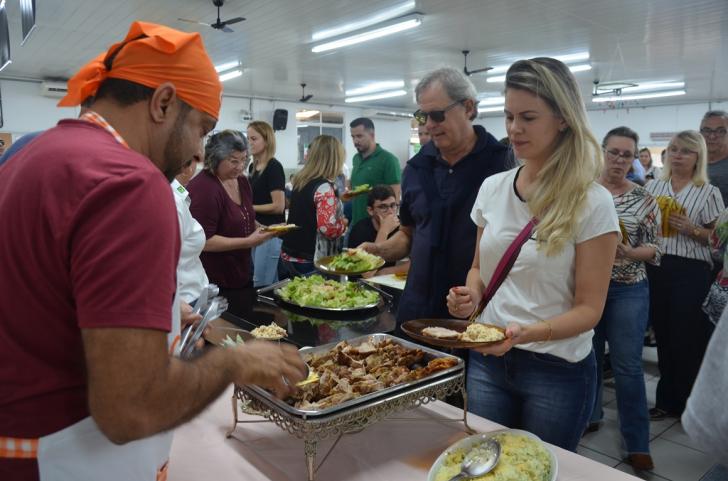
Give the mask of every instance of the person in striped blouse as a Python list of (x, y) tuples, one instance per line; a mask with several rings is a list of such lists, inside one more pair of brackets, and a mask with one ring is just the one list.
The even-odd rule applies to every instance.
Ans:
[(673, 205), (662, 210), (663, 217), (667, 214), (667, 223), (663, 225), (662, 259), (660, 267), (647, 265), (650, 296), (650, 315), (655, 333), (658, 352), (658, 365), (661, 375), (656, 394), (656, 406), (650, 410), (650, 419), (656, 420), (681, 416), (697, 375), (713, 328), (701, 308), (712, 281), (711, 271), (713, 264), (708, 237), (725, 205), (719, 189), (709, 183), (707, 175), (707, 152), (705, 140), (698, 131), (688, 130), (677, 133), (668, 144), (668, 161), (659, 180), (651, 180), (645, 186), (660, 203)]
[(602, 408), (603, 380), (603, 368), (605, 341), (609, 341), (611, 362), (617, 389), (617, 398), (620, 428), (625, 449), (635, 469), (646, 470), (655, 468), (649, 450), (649, 418), (642, 364), (642, 351), (644, 334), (648, 321), (649, 299), (648, 285), (645, 263), (660, 264), (661, 222), (660, 212), (657, 202), (645, 188), (626, 179), (639, 142), (638, 134), (627, 127), (618, 127), (608, 132), (602, 143), (605, 160), (605, 167), (598, 181), (610, 191), (622, 229), (623, 239), (617, 247), (606, 303), (599, 323), (594, 329), (593, 345), (596, 357), (597, 389), (593, 412), (585, 433), (596, 431), (604, 415)]

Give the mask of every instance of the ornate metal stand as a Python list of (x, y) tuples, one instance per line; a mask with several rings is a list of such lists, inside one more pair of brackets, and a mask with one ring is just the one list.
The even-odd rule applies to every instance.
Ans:
[[(356, 433), (371, 425), (384, 421), (421, 422), (463, 422), (466, 431), (470, 434), (476, 433), (467, 425), (467, 395), (465, 389), (464, 371), (460, 371), (453, 376), (438, 378), (428, 383), (403, 391), (324, 416), (296, 416), (282, 411), (267, 399), (261, 399), (256, 393), (245, 387), (236, 385), (232, 401), (234, 424), (225, 436), (230, 437), (239, 423), (273, 422), (282, 429), (305, 440), (304, 448), (309, 481), (313, 481), (316, 473), (336, 446), (342, 435)], [(464, 406), (462, 418), (424, 419), (398, 418), (394, 416), (428, 403), (459, 392), (463, 396)], [(325, 456), (317, 468), (316, 464), (317, 442), (334, 436), (338, 437)], [(266, 420), (257, 420), (243, 421), (238, 419), (238, 401), (242, 402), (241, 411), (247, 414), (262, 416)]]

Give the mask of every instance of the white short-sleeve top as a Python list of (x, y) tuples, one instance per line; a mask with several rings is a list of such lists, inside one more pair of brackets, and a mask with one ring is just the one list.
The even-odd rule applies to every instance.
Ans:
[(189, 209), (190, 200), (188, 191), (175, 179), (170, 183), (174, 195), (180, 229), (181, 241), (180, 259), (178, 263), (177, 272), (178, 289), (181, 299), (188, 303), (197, 299), (208, 281), (204, 268), (199, 257), (206, 242), (206, 238), (203, 228), (192, 216)]
[[(505, 328), (512, 321), (526, 325), (549, 319), (569, 311), (573, 306), (575, 287), (576, 245), (609, 232), (620, 232), (618, 220), (611, 195), (607, 189), (594, 182), (588, 190), (587, 201), (580, 207), (578, 236), (559, 253), (546, 257), (546, 249), (536, 250), (536, 229), (523, 246), (517, 259), (505, 280), (477, 321)], [(488, 285), (500, 260), (513, 241), (533, 216), (528, 206), (516, 193), (515, 184), (520, 168), (488, 177), (482, 185), (470, 217), (484, 231), (479, 245), (480, 275), (484, 285)], [(579, 362), (591, 352), (593, 331), (591, 330), (571, 338), (547, 342), (543, 344), (532, 343), (517, 345), (521, 349), (554, 355), (572, 362)], [(604, 255), (615, 256), (614, 251)]]

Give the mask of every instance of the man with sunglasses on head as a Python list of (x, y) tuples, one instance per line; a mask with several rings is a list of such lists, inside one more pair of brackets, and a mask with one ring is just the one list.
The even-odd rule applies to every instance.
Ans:
[[(357, 152), (353, 159), (353, 168), (351, 172), (351, 185), (352, 189), (364, 184), (374, 185), (385, 184), (390, 186), (395, 193), (395, 198), (399, 201), (401, 190), (401, 181), (402, 177), (399, 162), (393, 154), (383, 149), (375, 140), (375, 132), (374, 125), (371, 119), (363, 117), (353, 120), (350, 124), (350, 133)], [(353, 197), (348, 194), (343, 194), (342, 199), (345, 203), (352, 199), (353, 212), (350, 227), (352, 227), (358, 222), (369, 217), (366, 201), (363, 195)]]
[(415, 119), (426, 127), (431, 139), (406, 165), (403, 175), (400, 214), (401, 227), (396, 234), (383, 243), (366, 243), (362, 247), (390, 262), (410, 256), (411, 264), (407, 282), (397, 314), (398, 324), (417, 318), (449, 317), (445, 299), (450, 288), (464, 283), (475, 252), (476, 226), (469, 217), (480, 185), (488, 176), (510, 169), (514, 164), (510, 148), (500, 143), (481, 126), (471, 124), (477, 116), (477, 93), (474, 86), (458, 69), (446, 67), (428, 73), (418, 84), (415, 91), (419, 109), (414, 115)]

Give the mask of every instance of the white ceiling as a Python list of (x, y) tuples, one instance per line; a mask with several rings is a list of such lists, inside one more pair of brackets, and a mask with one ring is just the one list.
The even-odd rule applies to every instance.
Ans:
[[(226, 93), (295, 101), (301, 97), (300, 83), (307, 83), (306, 94), (313, 94), (315, 103), (344, 104), (345, 92), (378, 81), (404, 80), (407, 96), (350, 105), (384, 107), (415, 111), (413, 88), (425, 73), (444, 64), (463, 68), (462, 50), (469, 49), (468, 69), (505, 65), (521, 58), (564, 55), (589, 51), (593, 69), (576, 74), (589, 109), (597, 106), (590, 101), (594, 80), (638, 82), (685, 81), (686, 96), (640, 101), (641, 106), (728, 99), (728, 0), (467, 0), (416, 0), (405, 13), (419, 12), (424, 15), (423, 24), (414, 29), (353, 46), (316, 54), (311, 53), (313, 32), (365, 20), (409, 2), (405, 0), (228, 0), (221, 10), (221, 18), (246, 17), (247, 21), (230, 26), (235, 33), (225, 33), (205, 26), (179, 21), (179, 17), (213, 24), (218, 13), (211, 0), (37, 0), (37, 28), (22, 48), (19, 0), (6, 0), (10, 25), (12, 64), (0, 73), (0, 78), (69, 78), (80, 66), (124, 37), (132, 20), (158, 23), (189, 32), (199, 32), (215, 65), (238, 59), (246, 69), (242, 76), (224, 83)], [(480, 93), (497, 95), (503, 85), (486, 82), (487, 74), (475, 74), (471, 78)]]

